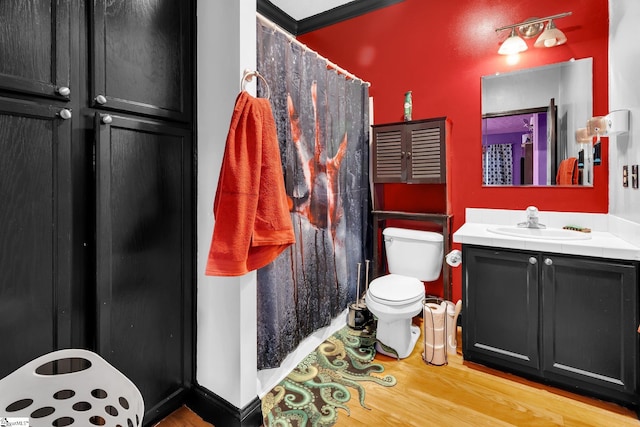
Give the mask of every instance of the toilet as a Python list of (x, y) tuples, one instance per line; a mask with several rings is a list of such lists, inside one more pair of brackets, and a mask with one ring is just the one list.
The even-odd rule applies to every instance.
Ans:
[[(420, 328), (412, 324), (412, 318), (422, 311), (425, 291), (423, 282), (435, 281), (440, 275), (443, 259), (443, 237), (441, 233), (388, 227), (383, 232), (389, 274), (377, 278), (370, 283), (365, 298), (367, 308), (377, 318), (376, 345), (377, 351), (392, 357), (405, 358), (410, 355), (420, 335)], [(387, 351), (380, 343), (396, 352)]]

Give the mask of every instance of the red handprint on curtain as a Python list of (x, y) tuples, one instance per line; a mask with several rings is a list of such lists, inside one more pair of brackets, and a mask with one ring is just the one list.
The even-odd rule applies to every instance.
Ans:
[(312, 152), (303, 144), (298, 115), (290, 95), (286, 98), (290, 122), (292, 139), (302, 166), (302, 171), (307, 190), (303, 198), (290, 198), (290, 210), (307, 218), (310, 224), (319, 229), (329, 229), (335, 250), (338, 223), (343, 214), (339, 191), (339, 177), (340, 167), (347, 149), (347, 134), (345, 133), (336, 154), (332, 157), (328, 157), (322, 150), (327, 148), (320, 140), (320, 133), (317, 106), (317, 84), (315, 80), (311, 85), (311, 93), (314, 118), (314, 131), (315, 138)]

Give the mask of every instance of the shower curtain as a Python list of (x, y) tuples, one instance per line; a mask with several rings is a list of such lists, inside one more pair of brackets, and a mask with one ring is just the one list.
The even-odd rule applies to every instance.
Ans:
[(484, 147), (483, 160), (483, 185), (512, 185), (513, 181), (512, 177), (513, 173), (513, 157), (511, 144), (493, 144)]
[[(369, 137), (368, 88), (362, 81), (349, 79), (326, 66), (328, 62), (298, 43), (291, 42), (284, 34), (258, 20), (257, 29), (258, 49), (257, 68), (268, 84), (276, 124), (291, 215), (297, 241), (270, 265), (259, 270), (257, 275), (258, 369), (275, 368), (305, 338), (318, 329), (327, 325), (355, 299), (358, 263), (364, 263), (369, 245), (368, 141)], [(266, 96), (267, 88), (259, 81), (258, 96)]]

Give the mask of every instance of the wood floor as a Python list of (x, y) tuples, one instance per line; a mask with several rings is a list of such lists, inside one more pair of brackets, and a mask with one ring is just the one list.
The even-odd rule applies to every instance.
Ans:
[[(492, 426), (592, 426), (596, 427), (613, 426), (640, 426), (635, 412), (620, 406), (585, 397), (529, 381), (475, 364), (463, 361), (460, 350), (457, 355), (449, 357), (449, 365), (441, 366), (426, 365), (421, 356), (422, 348), (419, 341), (411, 356), (400, 361), (380, 355), (376, 355), (376, 362), (385, 366), (385, 373), (395, 375), (398, 384), (389, 388), (365, 382), (367, 409), (361, 407), (354, 389), (349, 403), (350, 415), (341, 410), (336, 426), (361, 427), (384, 426), (422, 427), (427, 426)], [(199, 427), (210, 426), (185, 407), (159, 423), (157, 427)]]

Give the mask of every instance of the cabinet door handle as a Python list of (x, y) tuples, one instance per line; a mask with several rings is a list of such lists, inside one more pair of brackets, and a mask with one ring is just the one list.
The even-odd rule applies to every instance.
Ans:
[(101, 122), (104, 124), (108, 124), (112, 123), (113, 119), (111, 115), (107, 114), (100, 114)]
[(66, 87), (62, 86), (64, 87), (60, 87), (57, 89), (57, 93), (62, 96), (68, 97), (70, 94), (70, 89), (67, 87)]
[(95, 97), (95, 102), (99, 104), (103, 105), (107, 103), (107, 100), (105, 96), (100, 94)]
[(71, 118), (72, 117), (72, 113), (70, 109), (61, 109), (58, 113), (58, 114), (62, 119), (67, 120)]
[(535, 257), (530, 257), (529, 259), (529, 263), (533, 265), (537, 264), (537, 258)]
[(550, 266), (554, 263), (553, 262), (552, 259), (548, 258), (547, 257), (544, 261), (545, 265)]

